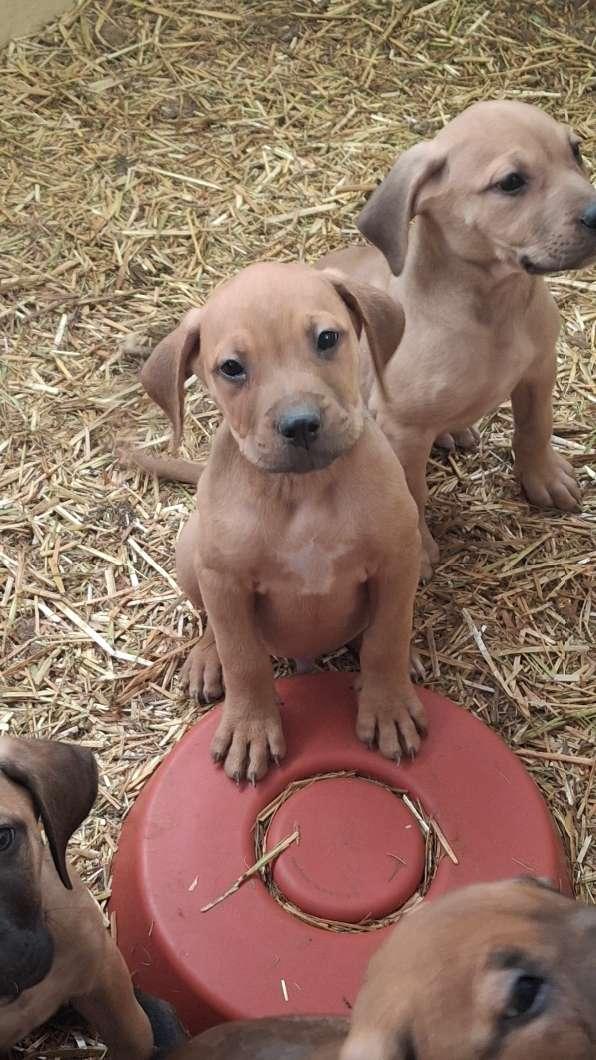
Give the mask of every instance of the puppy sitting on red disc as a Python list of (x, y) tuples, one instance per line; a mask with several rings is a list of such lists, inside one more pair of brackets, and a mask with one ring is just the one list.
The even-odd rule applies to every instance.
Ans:
[[(193, 1034), (224, 1020), (305, 1014), (349, 1015), (368, 962), (403, 909), (471, 883), (509, 878), (523, 873), (550, 878), (560, 890), (570, 892), (565, 857), (545, 803), (519, 760), (488, 727), (441, 696), (422, 690), (420, 694), (429, 718), (429, 734), (417, 758), (397, 765), (365, 747), (354, 734), (355, 699), (352, 673), (324, 673), (280, 680), (277, 685), (289, 748), (287, 760), (256, 787), (238, 788), (208, 760), (207, 748), (219, 720), (217, 707), (189, 731), (150, 779), (125, 822), (114, 868), (112, 911), (116, 914), (118, 941), (139, 986), (172, 1002)], [(285, 850), (273, 861), (267, 880), (257, 874), (223, 901), (216, 902), (261, 855), (289, 841)]]
[(479, 1060), (490, 1057), (524, 1060), (592, 1060), (596, 1038), (596, 980), (593, 955), (596, 942), (596, 909), (573, 902), (529, 879), (473, 886), (409, 913), (372, 960), (351, 1019), (312, 1018), (266, 1019), (221, 1025), (177, 1050), (171, 1060), (266, 1060), (271, 1057), (301, 1060)]

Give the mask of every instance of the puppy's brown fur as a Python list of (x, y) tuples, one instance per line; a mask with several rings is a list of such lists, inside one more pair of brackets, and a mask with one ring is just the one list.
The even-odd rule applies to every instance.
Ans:
[[(135, 999), (129, 973), (120, 954), (104, 926), (98, 905), (64, 858), (69, 837), (88, 814), (97, 792), (97, 771), (92, 753), (82, 748), (57, 742), (0, 738), (0, 1055), (53, 1016), (60, 1007), (70, 1002), (94, 1026), (109, 1049), (110, 1060), (148, 1060), (153, 1050), (153, 1036), (148, 1019)], [(38, 820), (41, 816), (50, 848), (43, 847)]]
[[(423, 569), (427, 577), (438, 550), (425, 524), (426, 464), (434, 438), (474, 445), (474, 433), (468, 426), (510, 397), (513, 403), (515, 471), (530, 502), (572, 511), (581, 499), (571, 467), (552, 447), (552, 393), (556, 372), (555, 345), (560, 325), (558, 310), (540, 274), (579, 268), (596, 257), (596, 195), (577, 156), (577, 138), (565, 127), (535, 107), (517, 102), (477, 103), (448, 124), (432, 142), (418, 144), (401, 156), (357, 219), (360, 230), (377, 248), (352, 248), (329, 255), (321, 263), (389, 290), (404, 307), (407, 322), (403, 340), (385, 375), (389, 404), (373, 394), (372, 406), (403, 465), (411, 492), (419, 507), (424, 550)], [(517, 173), (525, 183), (513, 193), (502, 190), (498, 183)]]
[[(210, 700), (221, 694), (222, 669), (227, 699), (211, 752), (232, 778), (258, 780), (267, 771), (269, 758), (280, 759), (286, 750), (274, 688), (270, 654), (309, 659), (361, 638), (361, 674), (357, 731), (365, 742), (377, 738), (381, 752), (390, 757), (416, 752), (424, 724), (422, 708), (408, 676), (413, 599), (421, 560), (416, 512), (401, 469), (383, 434), (367, 413), (360, 392), (359, 336), (364, 330), (378, 374), (404, 331), (402, 310), (386, 295), (367, 286), (297, 264), (260, 264), (249, 267), (216, 291), (204, 308), (191, 310), (177, 330), (158, 346), (141, 372), (145, 387), (171, 418), (177, 438), (182, 428), (184, 379), (193, 372), (200, 374), (224, 416), (198, 487), (197, 508), (179, 537), (176, 560), (179, 585), (198, 609), (205, 605), (212, 630), (191, 653), (185, 670), (192, 695)], [(310, 437), (292, 435), (295, 420), (314, 425)], [(318, 350), (321, 332), (338, 338), (331, 348)], [(150, 469), (172, 473), (170, 462), (152, 461)]]
[(355, 1006), (350, 1029), (343, 1020), (262, 1020), (246, 1024), (228, 1024), (205, 1033), (176, 1052), (171, 1060), (267, 1060), (271, 1057), (290, 1060), (563, 1060), (592, 1060), (596, 1054), (596, 909), (578, 904), (529, 880), (472, 886), (406, 915), (372, 960)]

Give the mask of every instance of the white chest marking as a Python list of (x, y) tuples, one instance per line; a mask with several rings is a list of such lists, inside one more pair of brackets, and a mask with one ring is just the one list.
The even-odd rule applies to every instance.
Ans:
[(324, 549), (314, 540), (303, 544), (291, 554), (285, 553), (281, 559), (284, 572), (296, 579), (299, 584), (299, 592), (304, 595), (325, 595), (331, 592), (334, 583), (335, 563), (346, 551), (345, 547), (328, 548)]

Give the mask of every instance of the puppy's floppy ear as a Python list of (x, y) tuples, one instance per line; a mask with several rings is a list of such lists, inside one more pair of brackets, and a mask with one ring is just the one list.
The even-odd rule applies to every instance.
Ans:
[(86, 748), (56, 741), (2, 737), (0, 741), (0, 771), (30, 792), (36, 813), (42, 821), (56, 869), (66, 889), (73, 889), (66, 866), (66, 847), (72, 835), (87, 816), (96, 798), (98, 787), (98, 774), (96, 761), (92, 752)]
[(382, 393), (386, 397), (383, 375), (385, 367), (401, 341), (405, 325), (404, 311), (399, 303), (385, 292), (368, 284), (353, 279), (334, 269), (324, 269), (323, 274), (330, 281), (350, 312), (358, 337), (364, 327), (377, 380)]
[(407, 251), (409, 222), (419, 210), (421, 193), (424, 186), (431, 178), (438, 175), (445, 165), (447, 157), (431, 142), (417, 144), (400, 156), (385, 179), (370, 197), (357, 220), (357, 226), (361, 233), (385, 255), (394, 275), (399, 275), (403, 268)]
[(159, 342), (141, 370), (140, 376), (142, 384), (149, 395), (164, 411), (172, 424), (174, 445), (178, 446), (181, 440), (184, 414), (184, 382), (194, 371), (194, 362), (198, 358), (200, 346), (200, 322), (203, 310), (194, 307), (184, 317), (176, 329)]

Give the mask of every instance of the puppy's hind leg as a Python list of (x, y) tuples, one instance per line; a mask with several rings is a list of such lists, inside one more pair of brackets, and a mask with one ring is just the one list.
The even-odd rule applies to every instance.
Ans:
[(426, 523), (425, 510), (428, 492), (426, 481), (426, 468), (433, 440), (433, 436), (423, 432), (395, 424), (391, 416), (381, 410), (378, 415), (378, 422), (388, 439), (402, 465), (410, 492), (418, 508), (419, 518), (419, 527), (422, 544), (421, 581), (428, 581), (432, 575), (432, 569), (439, 557), (439, 549)]
[[(188, 691), (190, 698), (197, 702), (206, 703), (216, 702), (223, 697), (223, 682), (221, 665), (212, 629), (208, 626), (199, 642), (191, 649), (183, 666), (181, 674), (181, 687)], [(198, 531), (198, 513), (194, 511), (181, 533), (176, 546), (176, 568), (178, 584), (197, 611), (204, 610), (195, 564), (196, 547)]]

